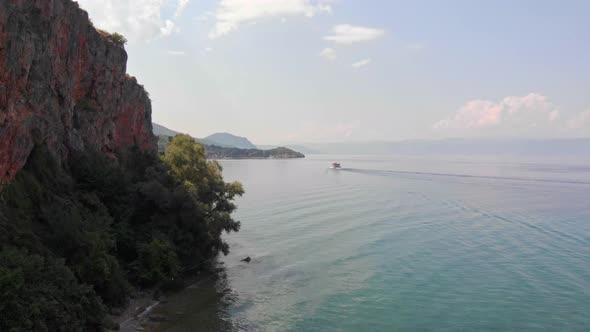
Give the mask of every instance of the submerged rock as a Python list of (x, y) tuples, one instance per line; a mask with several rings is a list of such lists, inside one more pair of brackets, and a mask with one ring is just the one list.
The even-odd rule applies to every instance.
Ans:
[(249, 263), (251, 260), (251, 259), (249, 256), (247, 257), (246, 258), (241, 260), (243, 262)]

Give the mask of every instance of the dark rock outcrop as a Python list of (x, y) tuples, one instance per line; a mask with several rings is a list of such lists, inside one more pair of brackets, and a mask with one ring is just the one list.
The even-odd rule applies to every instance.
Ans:
[(71, 0), (0, 0), (0, 180), (11, 180), (26, 161), (35, 144), (45, 144), (59, 161), (65, 161), (72, 151), (92, 148), (111, 155), (118, 149), (136, 144), (145, 150), (156, 151), (156, 140), (152, 133), (151, 114), (151, 102), (145, 90), (135, 79), (126, 74), (127, 55), (123, 47), (107, 33), (97, 31), (89, 20), (87, 13)]

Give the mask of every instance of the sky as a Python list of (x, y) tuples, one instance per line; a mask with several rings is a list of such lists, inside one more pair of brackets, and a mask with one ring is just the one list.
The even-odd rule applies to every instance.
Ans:
[(247, 137), (256, 144), (276, 144), (306, 142), (394, 141), (412, 139), (471, 138), (539, 138), (590, 137), (590, 1), (508, 0), (483, 1), (457, 0), (438, 1), (354, 0), (77, 0), (87, 10), (95, 27), (127, 36), (128, 72), (143, 83), (152, 98), (153, 121), (175, 130), (201, 138), (216, 132), (227, 132)]

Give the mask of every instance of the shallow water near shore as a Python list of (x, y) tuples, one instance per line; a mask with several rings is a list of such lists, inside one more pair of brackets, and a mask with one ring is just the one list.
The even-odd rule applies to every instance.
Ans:
[[(252, 330), (287, 331), (458, 331), (590, 331), (590, 161), (560, 160), (389, 157), (379, 156), (310, 156), (301, 160), (221, 160), (226, 180), (238, 180), (244, 184), (246, 195), (237, 201), (239, 208), (235, 216), (242, 222), (242, 231), (225, 237), (231, 247), (231, 255), (221, 258), (220, 272), (173, 296), (153, 310), (169, 318), (145, 330), (184, 331), (206, 330), (229, 331)], [(343, 170), (328, 169), (332, 161), (342, 162)], [(249, 264), (239, 261), (247, 255), (253, 258)]]

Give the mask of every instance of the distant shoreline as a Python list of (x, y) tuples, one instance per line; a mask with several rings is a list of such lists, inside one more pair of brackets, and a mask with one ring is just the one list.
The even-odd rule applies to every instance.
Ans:
[(300, 159), (304, 159), (307, 157), (287, 157), (283, 158), (273, 157), (225, 157), (215, 157), (209, 156), (208, 159), (211, 160), (285, 160)]

